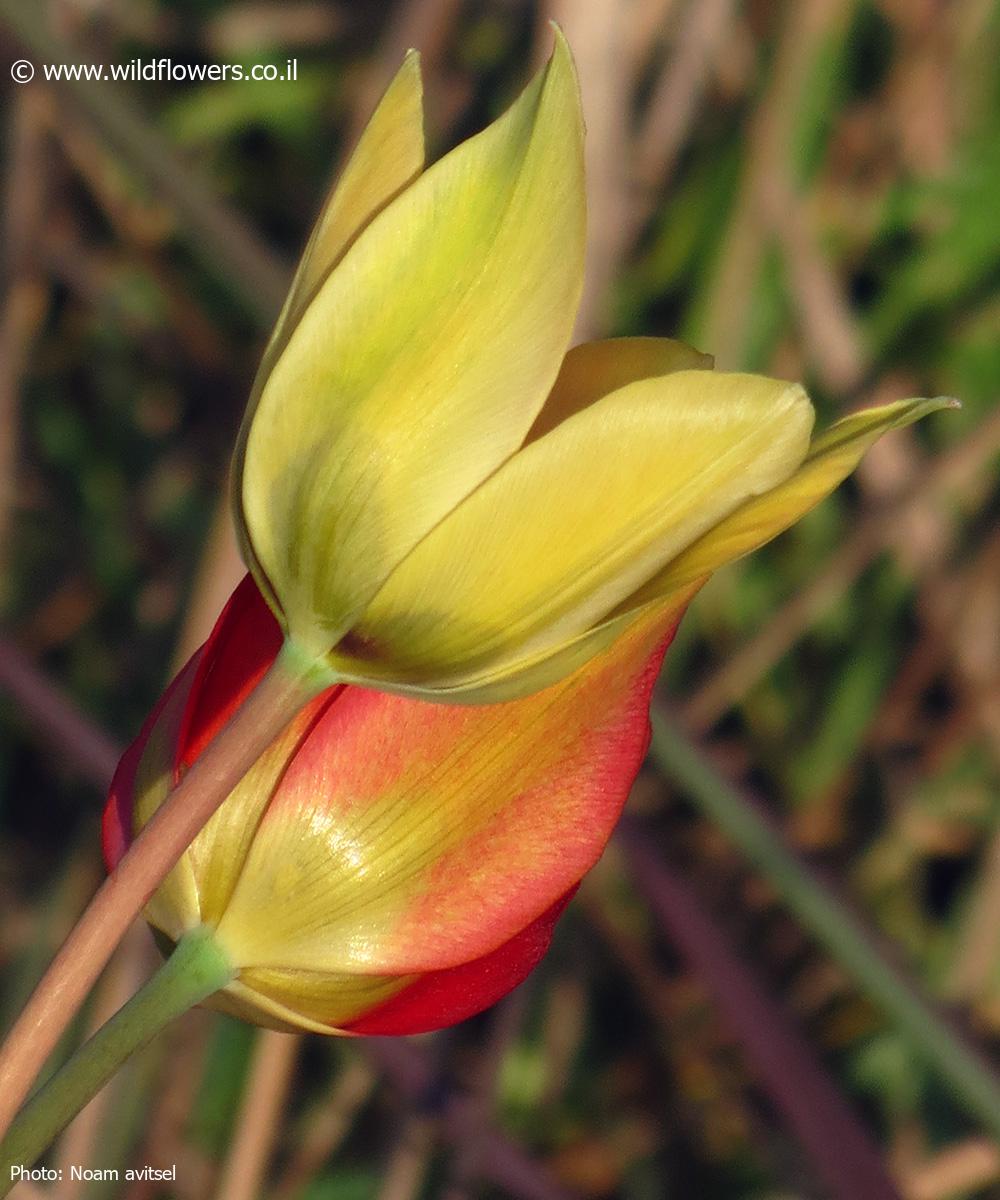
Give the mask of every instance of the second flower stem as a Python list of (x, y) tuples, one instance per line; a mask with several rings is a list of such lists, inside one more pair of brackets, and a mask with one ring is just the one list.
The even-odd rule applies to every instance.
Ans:
[(97, 893), (65, 941), (0, 1050), (0, 1137), (6, 1129), (52, 1050), (127, 929), (194, 838), (247, 771), (304, 705), (331, 682), (288, 643), (251, 695), (209, 745), (136, 838)]
[(16, 1167), (30, 1167), (54, 1138), (100, 1089), (130, 1055), (143, 1046), (170, 1021), (226, 985), (234, 976), (233, 968), (212, 939), (211, 931), (201, 926), (183, 937), (169, 959), (126, 1005), (92, 1036), (31, 1100), (12, 1125), (0, 1148), (0, 1197), (5, 1196), (16, 1181)]
[(651, 757), (664, 774), (682, 787), (687, 796), (736, 844), (779, 893), (790, 909), (889, 1019), (906, 1034), (950, 1088), (957, 1103), (995, 1137), (1000, 1138), (1000, 1079), (993, 1068), (878, 951), (864, 928), (839, 899), (820, 884), (767, 819), (750, 804), (727, 782), (664, 715), (654, 709)]

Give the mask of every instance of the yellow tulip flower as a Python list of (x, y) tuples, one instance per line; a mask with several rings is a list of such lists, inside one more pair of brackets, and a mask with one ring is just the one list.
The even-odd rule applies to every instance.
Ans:
[(331, 679), (448, 701), (484, 703), (531, 694), (577, 668), (650, 608), (679, 611), (699, 582), (719, 565), (771, 539), (836, 486), (880, 434), (946, 403), (913, 400), (858, 413), (812, 441), (813, 409), (801, 386), (759, 375), (713, 372), (710, 358), (672, 340), (644, 338), (604, 340), (567, 350), (582, 282), (585, 227), (582, 118), (572, 57), (558, 30), (553, 57), (504, 116), (424, 170), (419, 63), (408, 55), (319, 216), (259, 373), (237, 447), (235, 500), (242, 548), (255, 579), (291, 644), (328, 667)]

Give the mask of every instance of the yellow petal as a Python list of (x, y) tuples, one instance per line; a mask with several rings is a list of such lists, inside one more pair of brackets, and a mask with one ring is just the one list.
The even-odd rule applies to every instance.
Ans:
[(933, 412), (956, 404), (947, 398), (905, 400), (862, 410), (837, 421), (814, 441), (802, 465), (787, 480), (769, 492), (742, 505), (687, 548), (620, 607), (624, 610), (638, 607), (683, 587), (768, 542), (795, 522), (830, 493), (852, 472), (866, 451), (885, 433), (910, 424)]
[(251, 968), (240, 971), (240, 982), (253, 992), (254, 999), (290, 1007), (300, 1021), (305, 1018), (313, 1029), (319, 1026), (329, 1034), (332, 1027), (344, 1025), (387, 1000), (413, 982), (413, 976), (401, 975), (389, 976), (262, 968)]
[(281, 609), (257, 561), (242, 518), (241, 494), (246, 441), (264, 384), (302, 314), (318, 287), (372, 218), (421, 173), (424, 165), (422, 90), (419, 53), (410, 51), (376, 108), (346, 166), (325, 201), (299, 263), (287, 297), (263, 355), (235, 447), (233, 479), (237, 533), (244, 561), (249, 565), (273, 610)]
[(369, 687), (375, 685), (385, 692), (454, 705), (490, 705), (524, 698), (554, 685), (610, 648), (634, 624), (655, 612), (658, 623), (663, 629), (679, 622), (687, 606), (704, 583), (703, 579), (637, 607), (629, 606), (628, 611), (617, 612), (585, 632), (559, 644), (533, 653), (490, 664), (482, 670), (456, 675), (443, 684), (427, 684), (401, 682), (395, 678), (374, 679), (371, 672), (351, 675), (349, 664), (342, 664), (343, 678), (346, 683)]
[(289, 724), (244, 776), (224, 803), (219, 807), (188, 848), (182, 860), (189, 866), (197, 885), (200, 922), (207, 924), (217, 924), (226, 908), (263, 814), (285, 769), (325, 701), (323, 695), (303, 709)]
[(570, 334), (581, 283), (584, 222), (581, 120), (577, 85), (568, 49), (560, 35), (549, 64), (501, 119), (430, 168), (383, 210), (359, 236), (309, 304), (264, 386), (247, 435), (240, 495), (255, 574), (276, 601), (293, 638), (316, 656), (331, 648), (404, 555), (466, 495), (520, 445), (554, 380)]
[[(371, 219), (422, 172), (424, 164), (422, 89), (419, 53), (410, 51), (369, 121), (349, 161), (326, 200), (313, 229), (271, 339), (267, 354), (283, 347), (292, 328), (320, 284)], [(268, 355), (260, 371), (266, 374)]]
[(567, 353), (555, 383), (526, 440), (533, 442), (572, 415), (613, 391), (637, 380), (665, 375), (679, 370), (712, 369), (713, 357), (700, 352), (682, 342), (667, 338), (634, 337), (607, 339), (580, 344)]
[(469, 678), (516, 671), (518, 662), (547, 654), (587, 631), (693, 541), (748, 498), (775, 487), (796, 469), (807, 450), (814, 412), (801, 387), (757, 376), (694, 370), (633, 382), (575, 414), (511, 459), (432, 532), (394, 572), (342, 649), (353, 650), (354, 663), (335, 662), (338, 671), (433, 688), (454, 688)]
[(202, 1002), (202, 1007), (219, 1011), (243, 1021), (280, 1032), (295, 1033), (306, 1031), (327, 1035), (338, 1035), (341, 1031), (306, 1016), (280, 1002), (246, 985), (238, 978)]

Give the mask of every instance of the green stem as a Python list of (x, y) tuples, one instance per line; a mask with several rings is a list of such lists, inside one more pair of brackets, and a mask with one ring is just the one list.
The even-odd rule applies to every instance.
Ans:
[(42, 978), (0, 1050), (0, 1136), (5, 1131), (55, 1044), (129, 925), (202, 828), (258, 758), (308, 701), (331, 685), (332, 680), (325, 664), (307, 661), (296, 647), (286, 644), (267, 673), (207, 747), (141, 831), (90, 902)]
[(654, 709), (651, 756), (663, 773), (675, 781), (708, 818), (718, 825), (768, 879), (795, 914), (888, 1017), (905, 1032), (952, 1089), (958, 1103), (996, 1137), (1000, 1137), (1000, 1080), (987, 1062), (979, 1056), (914, 987), (881, 956), (862, 925), (838, 898), (822, 886), (767, 819), (742, 797), (670, 722)]
[(201, 926), (182, 937), (171, 956), (126, 1005), (99, 1029), (24, 1107), (0, 1145), (0, 1197), (5, 1196), (16, 1182), (16, 1168), (29, 1168), (67, 1124), (103, 1086), (129, 1056), (152, 1039), (169, 1022), (227, 984), (234, 976), (234, 969), (214, 941), (211, 930)]

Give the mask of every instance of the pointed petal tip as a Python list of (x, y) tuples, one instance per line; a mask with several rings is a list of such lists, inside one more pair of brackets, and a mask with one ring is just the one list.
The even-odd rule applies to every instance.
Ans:
[(553, 47), (545, 69), (548, 78), (565, 74), (571, 79), (576, 92), (579, 97), (579, 84), (575, 60), (570, 46), (560, 25), (554, 21), (549, 21), (550, 26), (553, 32)]
[(405, 53), (398, 74), (406, 72), (407, 76), (411, 76), (418, 92), (422, 96), (422, 62), (421, 53), (416, 47), (409, 47)]
[[(887, 415), (883, 432), (904, 427), (914, 423), (933, 413), (946, 410), (957, 410), (962, 408), (962, 401), (952, 396), (939, 396), (935, 397), (919, 397), (904, 399), (877, 409)], [(876, 410), (861, 409), (857, 415)]]

